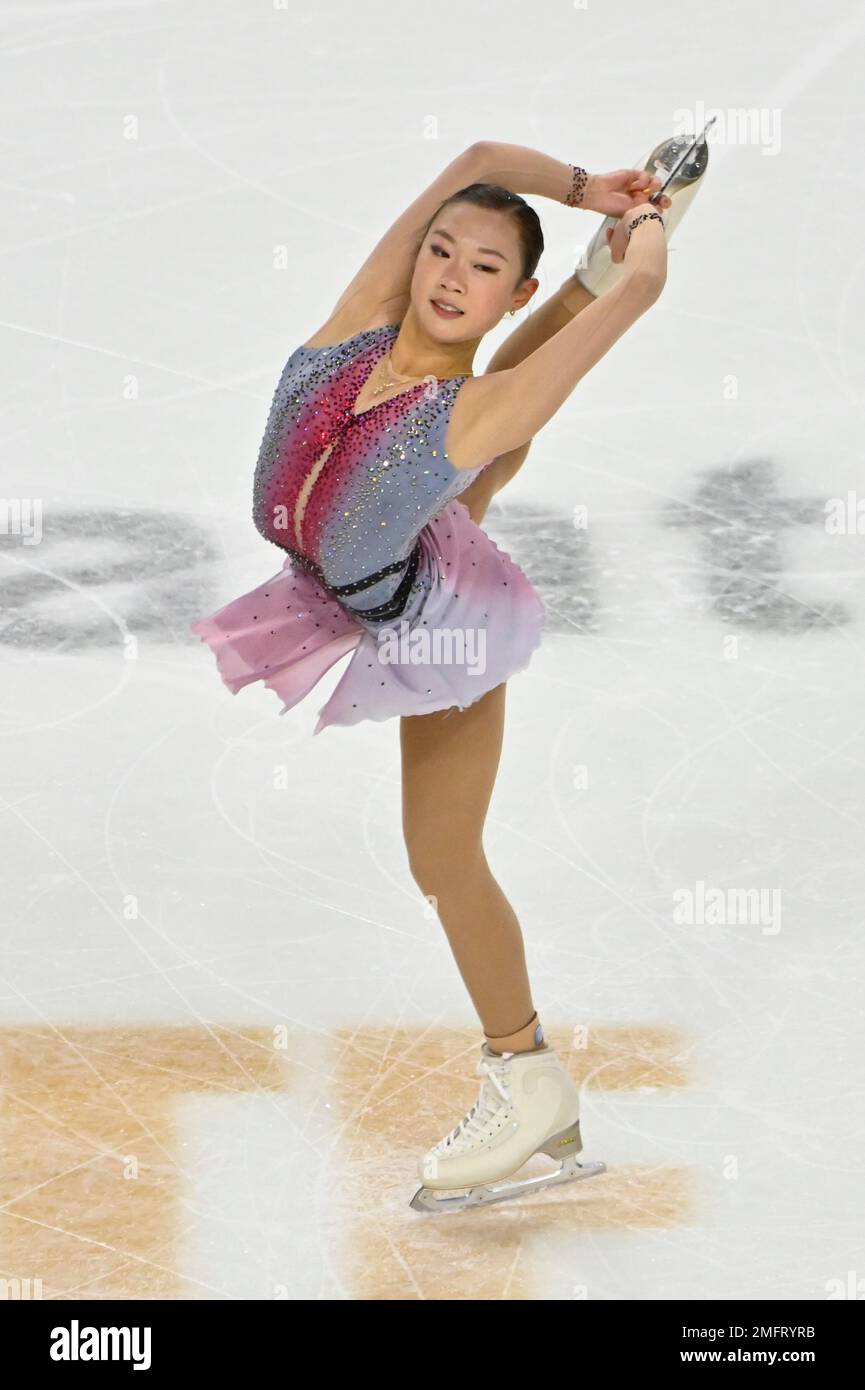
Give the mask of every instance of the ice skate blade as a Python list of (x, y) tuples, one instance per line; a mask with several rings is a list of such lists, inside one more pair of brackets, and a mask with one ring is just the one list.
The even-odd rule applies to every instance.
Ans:
[(539, 1191), (552, 1186), (593, 1176), (606, 1171), (606, 1164), (602, 1162), (580, 1164), (572, 1157), (565, 1160), (560, 1170), (553, 1174), (543, 1174), (535, 1178), (482, 1185), (469, 1189), (464, 1195), (445, 1197), (439, 1196), (436, 1190), (426, 1187), (419, 1188), (409, 1204), (415, 1211), (440, 1213), (462, 1211), (477, 1206), (486, 1205)]

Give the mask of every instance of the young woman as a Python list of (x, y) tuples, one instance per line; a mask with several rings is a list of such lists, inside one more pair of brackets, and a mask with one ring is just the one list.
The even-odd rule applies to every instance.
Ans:
[[(648, 202), (661, 180), (644, 168), (594, 175), (529, 148), (481, 142), (462, 153), (396, 221), (355, 276), (320, 329), (290, 356), (276, 389), (256, 470), (254, 518), (260, 532), (288, 553), (279, 575), (192, 627), (214, 650), (222, 678), (233, 692), (260, 679), (292, 708), (343, 654), (355, 653), (315, 727), (400, 717), (403, 828), (411, 871), (423, 894), (431, 896), (485, 1033), (479, 1069), (486, 1079), (478, 1107), (418, 1165), (428, 1189), (474, 1186), (516, 1170), (528, 1154), (555, 1140), (555, 1157), (579, 1152), (578, 1092), (543, 1035), (533, 1003), (519, 922), (484, 858), (483, 827), (501, 754), (507, 678), (525, 666), (540, 638), (544, 605), (524, 574), (478, 527), (491, 499), (522, 465), (534, 435), (553, 417), (582, 378), (659, 296), (666, 279), (667, 241), (661, 212)], [(476, 352), (486, 332), (530, 303), (540, 283), (533, 275), (544, 246), (540, 223), (524, 192), (619, 218), (609, 244), (621, 277), (597, 299), (571, 277), (500, 346), (483, 375), (471, 374)], [(503, 1124), (511, 1138), (492, 1140)]]

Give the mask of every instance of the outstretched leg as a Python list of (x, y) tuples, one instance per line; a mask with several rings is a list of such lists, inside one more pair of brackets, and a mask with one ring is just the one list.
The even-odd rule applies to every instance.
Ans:
[[(497, 349), (484, 373), (509, 369), (523, 360), (568, 323), (596, 298), (579, 281), (569, 277), (552, 296), (522, 322)], [(465, 504), (473, 520), (479, 524), (495, 494), (502, 489), (523, 464), (531, 446), (530, 441), (498, 457), (486, 467), (476, 480), (459, 495), (459, 500)]]
[[(500, 759), (505, 711), (506, 683), (502, 683), (464, 710), (454, 709), (401, 719), (403, 828), (411, 872), (423, 894), (435, 897), (437, 913), (488, 1039), (520, 1034), (535, 1014), (526, 967), (522, 934), (517, 917), (487, 864), (481, 837)], [(520, 1038), (521, 1050), (532, 1047), (530, 1038)]]

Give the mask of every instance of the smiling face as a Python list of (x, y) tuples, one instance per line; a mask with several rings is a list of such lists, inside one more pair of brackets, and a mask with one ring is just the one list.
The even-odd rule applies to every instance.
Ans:
[[(506, 214), (463, 202), (448, 205), (439, 212), (422, 243), (415, 264), (411, 288), (412, 307), (424, 329), (440, 343), (478, 338), (498, 323), (509, 309), (523, 307), (539, 286), (537, 278), (522, 279), (523, 251), (515, 221)], [(436, 305), (449, 306), (461, 312), (440, 312)]]

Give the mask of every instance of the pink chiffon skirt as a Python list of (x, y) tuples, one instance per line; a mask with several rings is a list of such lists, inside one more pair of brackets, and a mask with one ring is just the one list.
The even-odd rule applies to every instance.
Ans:
[(314, 735), (329, 725), (350, 725), (363, 721), (424, 714), (453, 707), (464, 709), (527, 665), (540, 640), (545, 617), (544, 602), (522, 571), (471, 518), (465, 504), (454, 498), (419, 534), (421, 552), (416, 579), (402, 617), (383, 623), (368, 623), (346, 609), (326, 586), (287, 556), (278, 574), (209, 617), (197, 620), (190, 627), (213, 651), (222, 681), (233, 694), (259, 680), (283, 700), (282, 714), (296, 706), (339, 659), (352, 651), (352, 658), (319, 715)]

